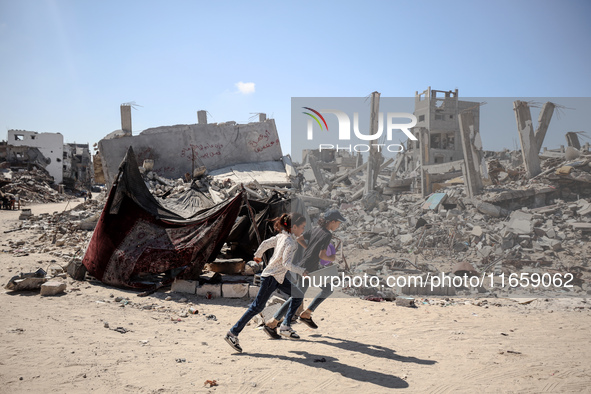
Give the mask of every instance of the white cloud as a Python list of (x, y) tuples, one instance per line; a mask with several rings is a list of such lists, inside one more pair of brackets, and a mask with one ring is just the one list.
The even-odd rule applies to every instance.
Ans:
[(235, 85), (238, 89), (240, 93), (247, 95), (255, 92), (255, 83), (251, 82), (243, 83), (245, 82), (239, 82), (235, 84)]

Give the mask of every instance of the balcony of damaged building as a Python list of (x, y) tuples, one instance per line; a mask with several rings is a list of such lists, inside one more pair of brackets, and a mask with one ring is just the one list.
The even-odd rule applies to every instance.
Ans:
[(304, 203), (295, 196), (292, 182), (298, 180), (289, 156), (283, 155), (274, 120), (260, 114), (257, 122), (238, 124), (234, 122), (208, 123), (206, 111), (198, 111), (198, 124), (165, 126), (145, 130), (132, 136), (130, 114), (122, 105), (122, 129), (112, 133), (98, 143), (98, 152), (94, 158), (96, 179), (104, 178), (106, 184), (111, 186), (104, 208), (83, 259), (78, 265), (86, 268), (91, 276), (109, 285), (142, 289), (150, 292), (167, 285), (184, 292), (195, 293), (200, 286), (213, 286), (213, 294), (221, 294), (225, 283), (229, 295), (232, 287), (247, 288), (260, 267), (248, 264), (260, 242), (273, 234), (269, 219), (291, 210), (307, 215)]

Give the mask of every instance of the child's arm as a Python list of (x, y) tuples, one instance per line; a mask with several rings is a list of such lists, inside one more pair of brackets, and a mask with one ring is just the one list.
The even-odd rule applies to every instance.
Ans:
[(336, 258), (336, 254), (328, 256), (326, 253), (326, 249), (324, 249), (320, 251), (319, 255), (320, 259), (332, 262), (334, 262)]
[(268, 249), (275, 248), (277, 243), (277, 236), (274, 236), (262, 242), (255, 253), (254, 257), (260, 259), (262, 256)]
[(301, 235), (295, 239), (297, 240), (297, 241), (304, 249), (307, 248), (307, 244), (305, 240), (303, 235)]

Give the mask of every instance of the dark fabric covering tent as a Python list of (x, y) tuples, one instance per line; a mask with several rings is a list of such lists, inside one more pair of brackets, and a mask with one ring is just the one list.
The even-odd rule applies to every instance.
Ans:
[[(262, 241), (274, 235), (275, 231), (273, 230), (271, 220), (286, 212), (298, 212), (303, 214), (307, 219), (307, 225), (306, 229), (311, 228), (311, 223), (307, 214), (305, 205), (301, 199), (297, 198), (287, 198), (281, 193), (277, 192), (273, 192), (266, 200), (248, 200), (249, 204), (252, 209), (258, 231)], [(226, 241), (231, 248), (232, 257), (248, 260), (252, 259), (255, 251), (258, 247), (259, 243), (255, 229), (252, 223), (251, 216), (248, 212), (248, 207), (244, 204), (241, 209), (235, 224), (232, 229)], [(269, 259), (273, 251), (268, 251)]]
[(197, 279), (205, 263), (215, 260), (234, 225), (244, 199), (243, 191), (233, 198), (208, 208), (184, 216), (167, 209), (150, 193), (140, 174), (134, 153), (131, 146), (119, 169), (119, 173), (110, 191), (105, 205), (85, 254), (83, 262), (89, 273), (104, 283), (119, 287), (128, 287), (144, 289), (154, 285), (153, 281), (143, 280), (150, 274), (159, 274), (175, 270), (180, 278)]

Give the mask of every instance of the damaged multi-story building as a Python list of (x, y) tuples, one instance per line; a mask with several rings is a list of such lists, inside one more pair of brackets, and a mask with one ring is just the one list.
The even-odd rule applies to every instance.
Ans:
[(63, 182), (65, 186), (71, 188), (90, 187), (93, 182), (92, 159), (89, 148), (89, 144), (66, 143), (68, 144), (64, 144), (63, 159)]
[(54, 183), (58, 184), (62, 183), (63, 177), (63, 154), (64, 150), (63, 137), (62, 133), (41, 133), (29, 131), (12, 129), (8, 131), (6, 151), (6, 158), (12, 169), (21, 169), (31, 170), (33, 167), (46, 170), (50, 176), (54, 178)]
[(481, 176), (487, 177), (479, 129), (480, 117), (480, 103), (459, 100), (458, 89), (447, 91), (434, 90), (430, 87), (421, 93), (415, 91), (415, 107), (414, 114), (417, 119), (417, 124), (411, 130), (418, 140), (407, 140), (405, 151), (397, 155), (387, 193), (391, 193), (397, 190), (409, 188), (416, 190), (420, 188), (423, 195), (431, 193), (433, 183), (453, 178), (462, 173), (468, 178), (471, 190), (477, 191), (481, 185), (479, 180)]
[[(399, 171), (405, 171), (410, 172), (417, 169), (421, 165), (439, 164), (462, 160), (464, 156), (462, 147), (459, 120), (459, 114), (469, 110), (473, 116), (476, 132), (478, 131), (480, 114), (480, 103), (459, 100), (458, 89), (448, 91), (434, 90), (430, 87), (421, 93), (415, 91), (415, 107), (414, 114), (417, 119), (417, 125), (411, 129), (413, 134), (418, 137), (418, 141), (407, 140), (406, 150), (397, 156), (396, 167)], [(421, 163), (421, 144), (428, 145), (423, 147), (427, 152), (425, 163)], [(426, 136), (429, 138), (420, 138)]]
[(63, 184), (69, 188), (91, 187), (92, 181), (92, 158), (90, 154), (88, 144), (64, 143), (62, 133), (57, 133), (37, 132), (12, 129), (8, 131), (7, 141), (4, 147), (6, 161), (13, 170), (23, 169), (28, 170), (35, 168), (46, 171), (52, 177), (55, 184)]

